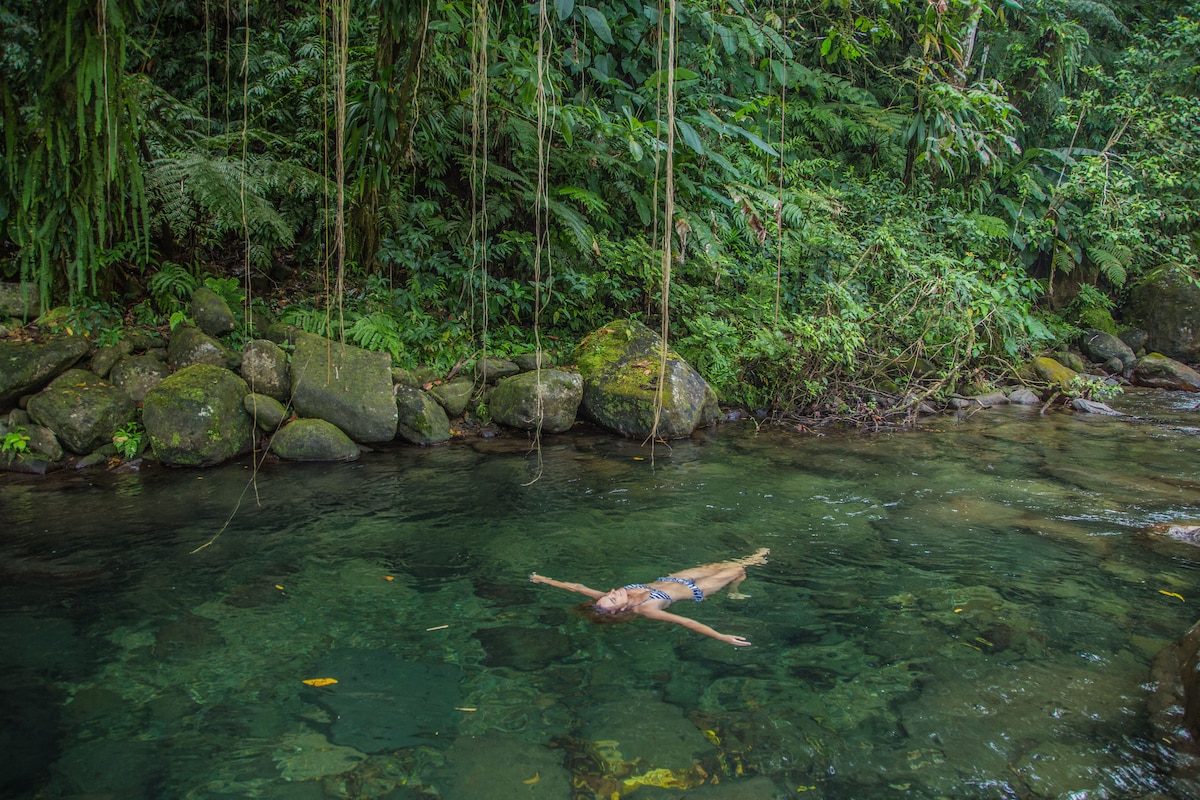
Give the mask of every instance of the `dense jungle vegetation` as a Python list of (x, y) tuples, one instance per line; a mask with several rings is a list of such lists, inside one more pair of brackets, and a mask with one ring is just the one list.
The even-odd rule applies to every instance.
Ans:
[(564, 356), (583, 333), (618, 316), (664, 324), (673, 345), (709, 378), (725, 402), (784, 411), (868, 404), (908, 386), (935, 393), (963, 390), (1091, 327), (1112, 328), (1129, 286), (1167, 271), (1196, 276), (1200, 215), (1199, 3), (1116, 0), (558, 0), (513, 3), (465, 0), (9, 0), (0, 11), (0, 72), (5, 168), (0, 194), (0, 279), (29, 278), (42, 287), (44, 304), (69, 306), (50, 321), (111, 341), (125, 325), (175, 325), (192, 288), (206, 282), (241, 308), (243, 339), (274, 318), (392, 354), (398, 364), (448, 368), (477, 354), (527, 351), (535, 342)]

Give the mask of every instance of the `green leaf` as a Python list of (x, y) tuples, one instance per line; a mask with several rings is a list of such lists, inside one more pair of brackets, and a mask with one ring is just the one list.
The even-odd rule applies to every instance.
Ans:
[[(667, 70), (658, 70), (649, 76), (643, 84), (644, 88), (650, 89), (654, 89), (666, 83), (668, 76)], [(676, 83), (687, 81), (696, 80), (700, 77), (696, 72), (685, 68), (676, 68), (674, 75)]]
[(705, 151), (701, 138), (695, 128), (688, 123), (680, 119), (675, 119), (676, 126), (684, 142), (695, 152), (699, 155), (704, 155)]
[(555, 0), (555, 9), (559, 20), (562, 21), (570, 17), (574, 9), (574, 0)]
[(595, 34), (602, 41), (607, 44), (612, 45), (614, 40), (606, 18), (602, 12), (594, 7), (586, 6), (577, 6), (578, 10), (585, 18)]

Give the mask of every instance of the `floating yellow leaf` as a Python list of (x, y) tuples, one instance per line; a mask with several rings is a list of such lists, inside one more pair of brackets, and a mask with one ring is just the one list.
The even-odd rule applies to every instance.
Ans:
[(335, 678), (314, 678), (301, 681), (308, 686), (321, 687), (339, 683)]
[(384, 576), (384, 579), (389, 582), (394, 581), (394, 576), (389, 575), (385, 575), (387, 576)]
[(1159, 590), (1159, 593), (1163, 595), (1176, 598), (1182, 601), (1186, 602), (1183, 596), (1177, 593), (1165, 590)]
[(523, 779), (523, 783), (527, 785), (532, 785), (538, 783), (540, 779), (540, 773), (535, 772), (535, 774), (532, 778), (524, 780)]
[(278, 590), (283, 591), (284, 589), (283, 585), (275, 584), (274, 587)]
[(638, 461), (643, 461), (644, 459), (644, 457), (633, 457), (633, 460)]

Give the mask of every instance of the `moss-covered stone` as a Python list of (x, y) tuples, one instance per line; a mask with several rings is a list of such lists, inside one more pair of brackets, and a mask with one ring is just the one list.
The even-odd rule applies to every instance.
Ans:
[(395, 391), (399, 422), (397, 428), (397, 437), (414, 444), (422, 446), (446, 441), (451, 437), (449, 420), (443, 408), (425, 392), (408, 387), (398, 386)]
[(249, 391), (245, 382), (230, 370), (208, 364), (195, 364), (168, 377), (147, 393), (143, 406), (143, 423), (155, 456), (165, 464), (185, 466), (209, 466), (218, 464), (250, 449), (253, 443), (252, 420), (243, 405), (243, 399)]
[(201, 286), (194, 290), (191, 299), (191, 314), (200, 329), (211, 336), (220, 336), (233, 331), (236, 325), (234, 316), (227, 302), (216, 292), (206, 286)]
[(243, 398), (243, 405), (261, 430), (269, 432), (278, 428), (289, 415), (287, 408), (279, 401), (267, 395), (252, 392)]
[(134, 419), (136, 410), (134, 402), (122, 389), (85, 370), (71, 369), (59, 376), (43, 391), (32, 397), (29, 402), (28, 411), (32, 420), (52, 430), (66, 449), (78, 454), (86, 454), (110, 441), (116, 430)]
[(397, 407), (392, 393), (391, 362), (388, 354), (370, 351), (301, 332), (292, 332), (295, 349), (291, 365), (291, 400), (297, 414), (303, 417), (323, 419), (334, 424), (357, 442), (382, 442), (394, 439), (397, 431)]
[(243, 349), (240, 371), (242, 376), (246, 380), (252, 391), (283, 401), (287, 400), (290, 390), (290, 375), (287, 353), (274, 342), (264, 339), (255, 339), (247, 343)]
[(21, 396), (40, 390), (49, 382), (80, 360), (89, 351), (89, 344), (83, 336), (52, 337), (41, 343), (0, 342), (0, 409), (11, 408)]
[(457, 377), (443, 383), (438, 383), (431, 386), (427, 392), (443, 407), (449, 417), (457, 417), (463, 414), (475, 390), (475, 382), (467, 377)]
[[(587, 417), (604, 427), (626, 436), (645, 437), (655, 430), (655, 409), (663, 345), (659, 335), (640, 323), (622, 320), (613, 322), (589, 334), (577, 347), (574, 357), (584, 384), (581, 412)], [(698, 427), (716, 420), (720, 412), (715, 393), (702, 376), (669, 347), (666, 352), (666, 371), (656, 435), (665, 438), (687, 437)]]
[(241, 355), (195, 326), (184, 324), (180, 324), (172, 331), (168, 347), (169, 360), (172, 367), (177, 371), (196, 364), (204, 364), (235, 369), (240, 365)]
[(499, 424), (523, 430), (539, 429), (548, 433), (559, 433), (570, 429), (574, 423), (583, 394), (583, 382), (580, 375), (559, 370), (549, 369), (519, 374), (500, 381), (490, 395), (488, 406), (493, 420)]
[(344, 433), (334, 425), (326, 421), (317, 419), (300, 419), (292, 422), (280, 429), (271, 440), (271, 451), (280, 458), (298, 461), (355, 461), (360, 455), (360, 447)]
[(1131, 382), (1137, 385), (1155, 388), (1196, 392), (1200, 392), (1200, 373), (1185, 364), (1158, 353), (1151, 353), (1137, 359), (1131, 372)]
[(1062, 388), (1066, 388), (1077, 375), (1077, 372), (1063, 365), (1053, 358), (1044, 356), (1033, 359), (1032, 366), (1035, 373), (1042, 380), (1050, 384), (1055, 384)]

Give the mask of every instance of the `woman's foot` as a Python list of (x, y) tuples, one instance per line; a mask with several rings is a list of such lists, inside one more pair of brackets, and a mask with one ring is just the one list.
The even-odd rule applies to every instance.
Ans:
[(743, 600), (748, 599), (752, 596), (742, 593), (738, 591), (730, 591), (728, 594), (729, 599), (736, 600)]

